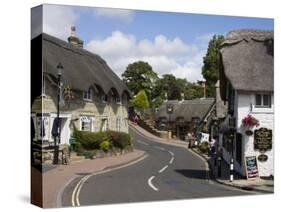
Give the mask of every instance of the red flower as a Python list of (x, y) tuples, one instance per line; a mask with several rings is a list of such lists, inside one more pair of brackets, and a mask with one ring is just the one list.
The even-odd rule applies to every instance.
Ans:
[(249, 114), (242, 120), (242, 124), (245, 126), (251, 127), (255, 126), (258, 127), (259, 125), (259, 121), (255, 118)]

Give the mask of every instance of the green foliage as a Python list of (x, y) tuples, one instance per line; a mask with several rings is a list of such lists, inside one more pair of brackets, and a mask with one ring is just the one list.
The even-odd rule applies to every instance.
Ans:
[(81, 154), (87, 159), (94, 159), (96, 155), (96, 151), (94, 150), (92, 151), (85, 151)]
[(127, 146), (131, 146), (132, 144), (132, 138), (129, 134), (121, 132), (117, 132), (111, 131), (109, 133), (110, 139), (112, 142), (113, 146), (118, 148), (121, 149), (125, 149)]
[(122, 75), (123, 80), (126, 84), (133, 94), (136, 94), (142, 90), (143, 90), (150, 96), (154, 85), (153, 85), (155, 81), (158, 77), (156, 73), (155, 73), (150, 65), (146, 62), (142, 61), (138, 61), (128, 65), (125, 71)]
[(207, 153), (209, 148), (209, 143), (207, 142), (202, 142), (201, 144), (200, 142), (199, 149), (202, 153)]
[(99, 148), (105, 152), (109, 152), (107, 151), (109, 150), (111, 145), (109, 140), (107, 140), (109, 139), (105, 140), (100, 144)]
[(203, 76), (206, 80), (206, 92), (207, 96), (215, 96), (215, 84), (217, 81), (219, 77), (220, 52), (220, 48), (223, 41), (224, 41), (224, 37), (221, 35), (214, 35), (212, 39), (211, 39), (209, 43), (207, 52), (204, 58), (203, 57), (203, 62), (204, 64), (202, 68), (202, 74)]
[(112, 148), (113, 147), (119, 148), (120, 149), (124, 149), (128, 146), (132, 145), (132, 139), (130, 135), (126, 133), (122, 132), (109, 131), (105, 132), (89, 132), (74, 130), (73, 136), (75, 137), (76, 141), (75, 145), (74, 150), (81, 155), (88, 154), (93, 150), (98, 150), (98, 149), (102, 150), (106, 152)]
[(145, 91), (144, 90), (140, 90), (142, 91), (139, 91), (137, 95), (133, 98), (132, 103), (132, 105), (136, 108), (140, 109), (144, 109), (149, 107), (149, 102)]

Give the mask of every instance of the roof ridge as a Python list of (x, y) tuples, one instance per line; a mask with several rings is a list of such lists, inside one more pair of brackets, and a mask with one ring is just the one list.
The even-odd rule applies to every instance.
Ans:
[(65, 49), (70, 50), (75, 53), (82, 54), (87, 54), (87, 56), (94, 56), (98, 58), (101, 62), (106, 63), (106, 61), (99, 55), (89, 51), (83, 48), (77, 47), (69, 43), (68, 42), (51, 35), (43, 32), (42, 34), (42, 38), (47, 41), (50, 42), (51, 42)]

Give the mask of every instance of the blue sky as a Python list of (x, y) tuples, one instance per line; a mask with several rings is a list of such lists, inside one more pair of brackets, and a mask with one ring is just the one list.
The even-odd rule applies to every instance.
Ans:
[(77, 7), (50, 5), (44, 5), (43, 10), (43, 31), (60, 38), (66, 40), (70, 33), (70, 25), (76, 25), (77, 36), (84, 40), (84, 48), (97, 54), (103, 57), (114, 71), (120, 76), (123, 72), (128, 64), (138, 60), (148, 61), (159, 75), (166, 74), (173, 74), (179, 77), (185, 78), (190, 81), (202, 80), (201, 71), (203, 63), (203, 58), (207, 49), (209, 39), (215, 34), (220, 34), (224, 35), (231, 30), (235, 29), (248, 28), (272, 30), (274, 26), (273, 19), (256, 18), (225, 16), (206, 15), (196, 14), (165, 12), (124, 10), (87, 7)]

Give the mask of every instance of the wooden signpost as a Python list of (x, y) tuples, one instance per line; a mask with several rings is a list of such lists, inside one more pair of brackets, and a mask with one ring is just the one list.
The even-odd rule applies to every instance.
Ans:
[(247, 179), (254, 179), (259, 177), (259, 173), (258, 168), (257, 160), (256, 156), (246, 156), (245, 159), (246, 173)]

